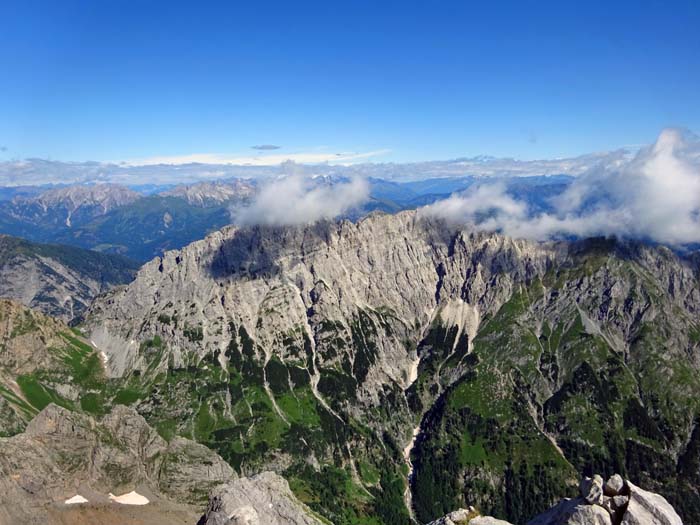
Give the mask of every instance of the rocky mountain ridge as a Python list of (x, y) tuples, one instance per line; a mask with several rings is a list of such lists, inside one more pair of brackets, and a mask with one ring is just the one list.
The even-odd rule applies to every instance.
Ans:
[(133, 406), (155, 426), (164, 425), (212, 447), (244, 474), (270, 468), (284, 474), (297, 495), (333, 522), (346, 523), (372, 515), (380, 523), (409, 523), (409, 511), (424, 523), (466, 502), (513, 521), (523, 521), (552, 505), (565, 487), (573, 494), (578, 472), (617, 471), (670, 497), (687, 519), (697, 514), (699, 501), (692, 467), (697, 455), (698, 332), (697, 318), (700, 302), (697, 261), (680, 257), (666, 248), (599, 239), (570, 243), (534, 243), (463, 230), (406, 212), (391, 216), (374, 215), (357, 222), (321, 223), (301, 228), (227, 228), (145, 265), (133, 283), (95, 303), (84, 328), (96, 345), (108, 355), (108, 373), (125, 381), (133, 392)]
[(34, 243), (14, 237), (0, 235), (0, 297), (10, 298), (59, 318), (67, 322), (81, 316), (96, 296), (114, 286), (130, 282), (140, 264), (127, 258), (115, 255), (102, 254), (84, 249), (67, 246)]

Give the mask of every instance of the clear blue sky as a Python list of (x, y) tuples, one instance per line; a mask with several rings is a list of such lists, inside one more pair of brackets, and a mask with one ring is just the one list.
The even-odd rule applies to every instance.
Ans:
[(700, 1), (659, 1), (457, 2), (437, 1), (259, 2), (53, 1), (6, 1), (0, 3), (0, 158), (45, 157), (66, 160), (112, 160), (195, 153), (252, 154), (252, 144), (282, 145), (280, 152), (392, 150), (376, 160), (427, 160), (486, 154), (524, 158), (564, 156), (652, 141), (663, 126), (682, 126), (700, 132)]

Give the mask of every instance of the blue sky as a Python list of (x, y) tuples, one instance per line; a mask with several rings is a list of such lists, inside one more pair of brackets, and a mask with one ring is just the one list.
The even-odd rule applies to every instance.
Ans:
[(121, 160), (194, 157), (235, 158), (262, 154), (250, 148), (257, 144), (278, 144), (282, 149), (262, 153), (313, 159), (344, 152), (349, 159), (405, 161), (439, 159), (486, 154), (527, 159), (567, 156), (653, 141), (663, 127), (680, 126), (700, 132), (700, 1), (571, 2), (243, 2), (66, 1), (4, 1), (0, 8), (0, 159), (38, 157), (65, 160)]

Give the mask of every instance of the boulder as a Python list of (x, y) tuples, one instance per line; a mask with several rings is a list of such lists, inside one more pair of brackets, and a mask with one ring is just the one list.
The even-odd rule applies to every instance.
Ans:
[(588, 504), (602, 504), (603, 500), (603, 480), (600, 475), (596, 475), (592, 478), (586, 477), (582, 479), (579, 486), (581, 496)]
[(614, 525), (610, 513), (599, 505), (591, 505), (584, 498), (564, 499), (552, 508), (536, 517), (527, 524), (530, 525)]
[[(316, 518), (310, 510), (293, 495), (286, 480), (275, 473), (269, 472), (264, 472), (249, 478), (240, 478), (220, 486), (212, 492), (206, 512), (199, 523), (203, 525), (321, 525), (321, 521)], [(222, 522), (222, 516), (227, 519)]]
[(626, 509), (629, 500), (628, 496), (621, 495), (612, 497), (603, 495), (603, 502), (601, 506), (610, 513), (614, 523), (619, 523), (623, 514)]
[(488, 516), (480, 516), (476, 510), (472, 507), (468, 509), (460, 509), (449, 514), (432, 522), (427, 525), (512, 525), (511, 523)]
[(612, 498), (614, 507), (617, 509), (621, 509), (627, 506), (627, 505), (629, 501), (629, 496), (621, 495), (619, 495)]
[(474, 518), (467, 523), (470, 525), (512, 525), (511, 523), (488, 516), (479, 516)]
[(628, 481), (627, 484), (630, 490), (629, 501), (626, 512), (624, 513), (621, 525), (683, 525), (682, 520), (665, 498), (657, 494), (646, 491), (634, 485)]
[(605, 484), (604, 489), (604, 494), (608, 496), (613, 497), (619, 495), (623, 490), (625, 483), (622, 477), (618, 474), (614, 474), (609, 478)]

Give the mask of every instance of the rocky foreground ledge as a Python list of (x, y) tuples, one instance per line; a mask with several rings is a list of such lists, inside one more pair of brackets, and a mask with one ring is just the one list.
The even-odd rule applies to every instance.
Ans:
[[(643, 490), (617, 474), (604, 481), (600, 475), (583, 478), (579, 486), (580, 496), (576, 498), (563, 500), (553, 507), (529, 521), (527, 525), (683, 525), (682, 520), (665, 498), (657, 494)], [(429, 525), (513, 525), (508, 522), (479, 514), (474, 508), (461, 509), (430, 523)]]
[[(100, 420), (50, 404), (32, 420), (22, 434), (0, 439), (0, 524), (59, 524), (86, 525), (120, 523), (135, 525), (295, 525), (328, 525), (329, 521), (319, 516), (294, 496), (286, 480), (271, 471), (248, 477), (239, 477), (221, 457), (204, 446), (182, 438), (166, 441), (133, 409), (118, 405)], [(562, 501), (549, 510), (531, 520), (527, 525), (684, 525), (679, 516), (663, 497), (640, 488), (615, 474), (605, 482), (599, 475), (581, 480), (579, 497)], [(455, 511), (429, 525), (513, 525), (505, 521), (481, 515), (473, 508)], [(132, 495), (146, 494), (145, 503), (136, 507), (118, 504), (120, 498), (107, 498), (113, 493)]]

